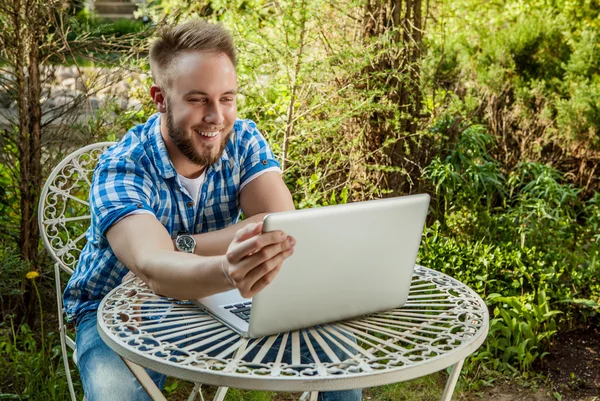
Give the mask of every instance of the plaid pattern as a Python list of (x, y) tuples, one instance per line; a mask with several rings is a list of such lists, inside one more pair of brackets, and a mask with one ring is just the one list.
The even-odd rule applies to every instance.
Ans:
[(200, 233), (221, 229), (237, 222), (240, 214), (239, 193), (241, 188), (264, 169), (279, 169), (279, 165), (264, 138), (257, 129), (255, 123), (249, 120), (236, 120), (231, 138), (226, 145), (222, 157), (213, 165), (206, 169), (206, 175), (198, 205), (194, 204), (193, 200), (182, 185), (170, 160), (160, 132), (160, 113), (156, 113), (147, 122), (131, 129), (120, 142), (109, 149), (101, 158), (95, 170), (90, 194), (91, 224), (86, 234), (87, 243), (81, 254), (78, 265), (65, 290), (64, 303), (69, 321), (75, 319), (83, 312), (96, 310), (102, 298), (121, 282), (128, 269), (117, 260), (105, 237), (106, 231), (117, 221), (137, 210), (143, 210), (153, 213), (173, 237), (180, 231)]

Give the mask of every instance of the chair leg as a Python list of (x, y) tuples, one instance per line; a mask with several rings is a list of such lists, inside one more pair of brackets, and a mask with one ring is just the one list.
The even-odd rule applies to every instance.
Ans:
[(73, 383), (70, 371), (70, 367), (66, 344), (64, 337), (66, 334), (63, 327), (60, 331), (61, 342), (62, 356), (65, 369), (65, 373), (67, 380), (68, 386), (72, 401), (77, 401), (76, 397)]
[(55, 273), (55, 284), (57, 304), (58, 314), (59, 334), (61, 345), (62, 356), (70, 395), (72, 401), (77, 401), (72, 380), (65, 336), (66, 336), (66, 328), (64, 324), (62, 298), (62, 289), (60, 275), (60, 267), (56, 263), (54, 267)]
[(201, 384), (199, 383), (195, 383), (195, 385), (189, 397), (188, 396), (188, 401), (193, 401), (196, 399), (196, 395), (198, 395), (201, 401), (204, 401), (203, 395), (201, 389)]
[(304, 392), (301, 397), (300, 400), (301, 401), (317, 401), (319, 392)]
[(441, 401), (451, 401), (453, 393), (459, 377), (460, 376), (460, 372), (464, 363), (464, 359), (455, 364), (453, 366), (446, 384), (446, 385)]

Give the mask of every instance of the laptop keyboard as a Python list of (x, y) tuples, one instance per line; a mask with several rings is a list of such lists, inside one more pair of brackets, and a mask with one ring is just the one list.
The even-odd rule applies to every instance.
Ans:
[(249, 322), (252, 303), (250, 300), (246, 302), (229, 305), (223, 307), (243, 320)]

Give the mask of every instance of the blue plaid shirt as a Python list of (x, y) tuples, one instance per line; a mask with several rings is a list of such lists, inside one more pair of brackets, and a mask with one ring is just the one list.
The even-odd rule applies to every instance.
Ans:
[(241, 187), (265, 169), (280, 168), (265, 140), (252, 120), (236, 120), (231, 138), (228, 142), (220, 159), (205, 170), (206, 178), (203, 184), (197, 206), (181, 184), (176, 171), (169, 158), (160, 130), (160, 113), (156, 113), (147, 122), (130, 130), (119, 143), (110, 148), (101, 158), (95, 170), (90, 194), (91, 224), (86, 234), (87, 242), (80, 256), (78, 265), (65, 290), (64, 303), (68, 319), (73, 320), (84, 312), (96, 310), (103, 297), (121, 282), (128, 269), (118, 261), (105, 236), (106, 231), (117, 221), (137, 210), (144, 210), (153, 213), (172, 236), (181, 230), (196, 234), (221, 229), (237, 222), (240, 214), (239, 192)]

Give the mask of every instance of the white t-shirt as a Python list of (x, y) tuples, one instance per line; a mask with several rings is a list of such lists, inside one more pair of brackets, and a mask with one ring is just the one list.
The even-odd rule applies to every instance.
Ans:
[(178, 173), (178, 177), (182, 185), (187, 191), (190, 196), (193, 200), (196, 205), (197, 205), (200, 198), (200, 193), (201, 189), (206, 177), (205, 172), (203, 172), (199, 177), (192, 179), (187, 178), (179, 174)]

